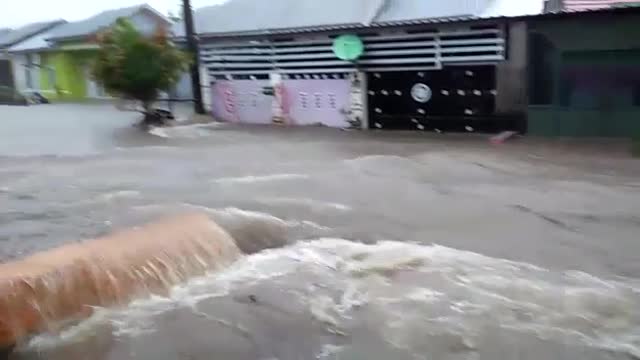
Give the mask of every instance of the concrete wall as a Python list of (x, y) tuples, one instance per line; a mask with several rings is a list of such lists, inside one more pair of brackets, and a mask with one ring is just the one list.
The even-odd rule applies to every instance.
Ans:
[[(182, 100), (189, 100), (193, 98), (193, 94), (191, 81), (191, 77), (189, 72), (184, 72), (171, 94), (173, 98), (176, 98)], [(202, 84), (205, 85), (207, 84)]]
[(635, 109), (631, 108), (612, 110), (606, 113), (597, 110), (575, 109), (552, 106), (531, 106), (529, 110), (529, 133), (533, 135), (548, 136), (581, 137), (629, 137), (635, 134), (640, 134), (640, 107)]
[(640, 15), (631, 14), (627, 15), (612, 15), (590, 16), (586, 14), (572, 18), (543, 20), (530, 23), (530, 31), (543, 34), (561, 51), (591, 50), (619, 50), (640, 48)]
[(519, 21), (507, 25), (507, 60), (497, 65), (496, 72), (497, 88), (498, 94), (496, 100), (496, 109), (498, 114), (503, 115), (510, 115), (522, 117), (526, 114), (528, 101), (527, 86), (527, 65), (528, 61), (527, 40), (527, 24), (523, 21)]
[[(191, 76), (190, 72), (184, 72), (178, 82), (170, 93), (171, 98), (185, 101), (189, 100), (193, 100), (193, 93), (192, 89)], [(201, 66), (200, 71), (201, 78), (200, 82), (202, 90), (203, 100), (203, 104), (207, 112), (211, 112), (212, 108), (212, 87), (207, 70), (204, 66)]]

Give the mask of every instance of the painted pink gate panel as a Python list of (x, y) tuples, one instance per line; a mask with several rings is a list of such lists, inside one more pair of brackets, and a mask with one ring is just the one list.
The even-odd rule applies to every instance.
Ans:
[(269, 86), (270, 82), (267, 80), (221, 80), (212, 84), (212, 112), (214, 117), (223, 121), (253, 124), (270, 124), (272, 121), (272, 110), (273, 96), (263, 95), (263, 88)]
[(284, 91), (285, 93), (288, 121), (292, 125), (312, 125), (321, 124), (332, 127), (345, 127), (349, 126), (345, 113), (349, 109), (351, 93), (350, 90), (350, 81), (347, 79), (295, 79), (293, 80), (283, 80)]

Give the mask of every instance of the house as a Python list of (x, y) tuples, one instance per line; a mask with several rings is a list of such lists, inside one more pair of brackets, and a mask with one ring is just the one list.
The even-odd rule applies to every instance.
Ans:
[[(513, 129), (523, 129), (527, 108), (527, 26), (524, 20), (513, 20), (506, 17), (541, 13), (543, 8), (543, 0), (510, 1), (506, 0), (454, 0), (446, 1), (400, 0), (274, 0), (267, 1), (230, 0), (224, 4), (200, 9), (195, 12), (196, 31), (200, 40), (200, 56), (210, 80), (213, 115), (222, 120), (246, 123), (283, 123), (293, 125), (321, 124), (336, 127), (357, 126), (376, 129), (458, 130), (463, 131)], [(364, 51), (353, 61), (341, 60), (334, 52), (334, 46), (346, 39)], [(177, 37), (184, 36), (181, 24), (174, 29)]]
[(52, 79), (55, 74), (53, 69), (41, 66), (40, 53), (48, 51), (49, 45), (45, 40), (53, 30), (67, 23), (63, 20), (60, 20), (51, 22), (49, 27), (43, 31), (26, 38), (21, 41), (16, 43), (7, 49), (13, 65), (13, 70), (14, 86), (17, 91), (24, 94), (27, 93), (40, 92), (41, 88), (40, 84), (42, 74)]
[(40, 88), (49, 97), (61, 99), (77, 100), (106, 97), (107, 93), (90, 77), (90, 64), (95, 55), (98, 45), (95, 40), (98, 34), (111, 26), (120, 18), (127, 18), (139, 30), (144, 33), (150, 34), (160, 27), (168, 27), (169, 23), (167, 19), (148, 5), (138, 5), (130, 7), (105, 11), (86, 19), (68, 23), (55, 27), (42, 36), (33, 37), (13, 47), (12, 52), (17, 55), (24, 54), (39, 59), (40, 74), (39, 78)]
[(586, 1), (562, 0), (547, 5), (548, 13), (528, 20), (530, 57), (529, 62), (529, 84), (528, 133), (532, 135), (550, 136), (629, 137), (640, 132), (640, 8), (629, 2), (598, 0)]
[(44, 32), (60, 23), (59, 19), (58, 21), (40, 22), (29, 24), (16, 29), (0, 29), (0, 86), (5, 86), (13, 88), (15, 86), (14, 77), (14, 67), (12, 64), (9, 52), (10, 47), (40, 33)]

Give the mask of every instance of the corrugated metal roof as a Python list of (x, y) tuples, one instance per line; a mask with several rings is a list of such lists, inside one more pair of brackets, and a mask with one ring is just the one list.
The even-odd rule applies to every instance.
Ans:
[(379, 23), (384, 23), (431, 18), (438, 18), (467, 15), (466, 16), (476, 15), (486, 7), (490, 1), (488, 0), (458, 0), (436, 1), (424, 1), (390, 0), (386, 4), (381, 10), (374, 22)]
[(583, 11), (604, 9), (621, 6), (637, 6), (639, 2), (638, 0), (563, 0), (564, 10), (571, 11)]
[[(374, 16), (384, 0), (257, 0), (230, 0), (223, 4), (202, 8), (195, 11), (195, 24), (198, 33), (228, 33), (277, 29), (300, 28), (314, 27), (324, 25), (342, 25), (366, 23)], [(178, 36), (184, 36), (184, 24), (177, 24), (174, 28), (174, 33)]]
[[(408, 24), (436, 23), (507, 16), (518, 16), (542, 13), (544, 0), (448, 0), (444, 1), (428, 0), (268, 0), (231, 0), (223, 4), (199, 9), (195, 12), (195, 21), (196, 31), (202, 35), (229, 35), (258, 34), (262, 32), (285, 33), (356, 28), (370, 25), (374, 26)], [(184, 23), (179, 23), (174, 26), (173, 30), (175, 37), (184, 37)]]
[(144, 9), (145, 9), (155, 12), (151, 7), (145, 4), (142, 4), (134, 6), (110, 10), (105, 11), (86, 19), (68, 23), (66, 25), (56, 28), (50, 35), (49, 40), (60, 40), (68, 38), (84, 37), (95, 33), (114, 24), (117, 19), (123, 17), (129, 17)]
[(5, 48), (9, 47), (26, 39), (36, 34), (43, 32), (52, 27), (64, 22), (63, 20), (55, 20), (57, 21), (52, 21), (32, 23), (19, 28), (14, 30), (9, 31), (0, 36), (0, 48)]

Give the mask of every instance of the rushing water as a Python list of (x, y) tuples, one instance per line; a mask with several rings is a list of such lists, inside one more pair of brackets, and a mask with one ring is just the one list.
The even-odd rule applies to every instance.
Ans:
[(100, 309), (89, 319), (55, 334), (42, 334), (21, 345), (14, 359), (431, 359), (625, 359), (640, 357), (640, 165), (610, 147), (604, 155), (599, 147), (570, 148), (584, 155), (570, 155), (558, 143), (539, 148), (529, 141), (492, 149), (484, 139), (449, 136), (443, 138), (413, 134), (368, 134), (320, 129), (241, 128), (228, 126), (198, 125), (142, 133), (130, 126), (135, 117), (103, 106), (59, 105), (0, 109), (0, 260), (9, 260), (79, 239), (91, 237), (169, 214), (198, 209), (208, 214), (230, 232), (246, 255), (226, 270), (195, 279), (172, 289), (170, 296), (139, 300), (124, 309)]

